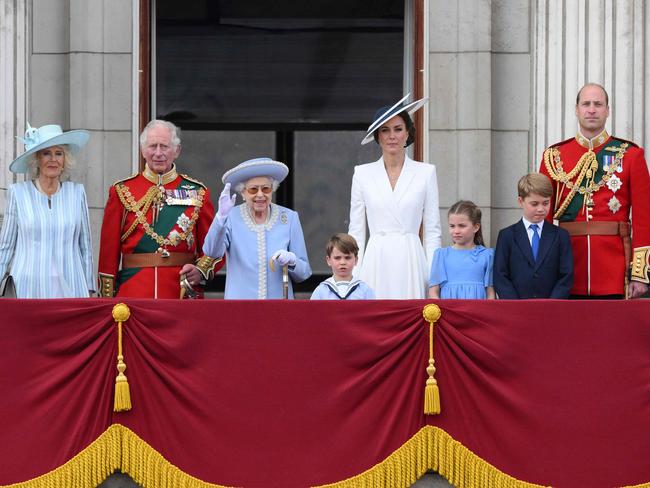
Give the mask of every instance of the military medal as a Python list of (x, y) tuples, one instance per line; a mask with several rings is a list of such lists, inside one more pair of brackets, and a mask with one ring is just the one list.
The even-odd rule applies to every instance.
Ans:
[(607, 182), (607, 186), (611, 191), (615, 193), (617, 190), (621, 188), (622, 184), (622, 182), (619, 177), (615, 174), (613, 174), (609, 180)]
[(608, 172), (610, 167), (614, 162), (614, 156), (612, 155), (604, 155), (603, 158), (603, 171)]
[(167, 205), (173, 205), (196, 206), (199, 204), (199, 196), (198, 191), (194, 188), (188, 189), (182, 188), (171, 190), (166, 190), (164, 198)]
[(616, 213), (621, 207), (621, 204), (619, 200), (614, 196), (609, 200), (608, 205), (609, 208), (612, 213)]

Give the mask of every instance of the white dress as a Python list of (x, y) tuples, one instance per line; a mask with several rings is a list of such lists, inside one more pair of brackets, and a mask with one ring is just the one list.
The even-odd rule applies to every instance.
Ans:
[[(435, 166), (431, 164), (416, 162), (407, 157), (394, 190), (391, 187), (382, 158), (375, 162), (356, 166), (352, 182), (349, 233), (356, 239), (359, 246), (359, 262), (355, 273), (373, 289), (378, 299), (418, 299), (425, 298), (430, 267), (434, 251), (441, 246), (441, 232), (438, 202), (438, 190)], [(419, 231), (423, 223), (423, 244), (420, 240)], [(369, 230), (369, 238), (366, 245), (366, 224)]]

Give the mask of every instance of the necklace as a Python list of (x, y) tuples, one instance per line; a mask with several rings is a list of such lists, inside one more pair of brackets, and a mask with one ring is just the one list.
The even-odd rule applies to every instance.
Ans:
[(34, 180), (33, 180), (38, 191), (44, 194), (49, 198), (58, 191), (61, 185), (57, 180), (57, 185), (55, 190), (51, 193), (49, 193), (43, 189), (43, 188), (39, 180), (40, 179), (36, 179)]

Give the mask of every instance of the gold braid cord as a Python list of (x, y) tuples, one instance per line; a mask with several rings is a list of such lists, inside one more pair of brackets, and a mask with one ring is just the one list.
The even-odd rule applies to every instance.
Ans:
[[(158, 188), (154, 186), (150, 187), (143, 197), (133, 205), (128, 204), (125, 194), (130, 190), (124, 185), (116, 185), (116, 191), (123, 206), (129, 211), (133, 212), (140, 210), (145, 216), (153, 202), (157, 200), (159, 193)], [(136, 229), (139, 222), (136, 219), (121, 237), (121, 242), (124, 242), (129, 235)]]
[(146, 234), (162, 247), (169, 246), (174, 246), (186, 239), (192, 232), (200, 212), (205, 194), (205, 189), (201, 188), (198, 193), (198, 203), (194, 208), (190, 221), (186, 230), (176, 235), (173, 239), (165, 238), (156, 233), (146, 219), (146, 214), (152, 203), (159, 197), (159, 191), (158, 187), (152, 186), (141, 200), (137, 202), (126, 185), (120, 184), (115, 187), (119, 198), (124, 207), (129, 211), (135, 213), (136, 217), (135, 221), (128, 231), (122, 237), (122, 241), (131, 233), (138, 223), (142, 226)]
[(429, 358), (428, 365), (426, 369), (429, 377), (426, 381), (425, 389), (424, 410), (425, 415), (434, 415), (440, 413), (440, 394), (437, 382), (434, 376), (436, 369), (434, 363), (433, 349), (434, 341), (434, 324), (441, 318), (441, 310), (436, 304), (427, 304), (423, 310), (423, 317), (429, 324)]
[(131, 410), (132, 406), (131, 401), (129, 385), (125, 374), (126, 366), (124, 362), (123, 349), (123, 323), (129, 319), (130, 315), (130, 309), (125, 303), (119, 303), (114, 306), (112, 312), (113, 318), (117, 324), (118, 338), (118, 347), (117, 366), (118, 374), (116, 378), (114, 401), (114, 412), (119, 412)]
[[(552, 179), (570, 188), (569, 193), (558, 207), (556, 202), (554, 219), (558, 219), (563, 214), (575, 195), (587, 172), (591, 168), (595, 162), (597, 169), (597, 162), (596, 155), (591, 150), (587, 152), (581, 157), (576, 165), (568, 174), (563, 171), (560, 156), (560, 151), (556, 148), (549, 148), (544, 153), (544, 161), (547, 170)], [(579, 171), (579, 174), (574, 183), (570, 181)], [(559, 189), (556, 194), (559, 195)]]
[[(608, 182), (614, 172), (620, 165), (629, 144), (625, 142), (618, 147), (607, 147), (606, 150), (616, 153), (613, 164), (608, 167), (600, 182), (594, 182), (598, 168), (598, 161), (595, 153), (590, 150), (583, 154), (573, 169), (568, 173), (564, 172), (559, 149), (552, 147), (545, 150), (544, 155), (544, 164), (551, 178), (555, 181), (570, 189), (570, 191), (559, 206), (556, 201), (554, 219), (558, 219), (563, 214), (577, 192), (586, 197), (585, 202), (592, 199), (592, 195)], [(586, 176), (586, 185), (581, 185)], [(556, 198), (561, 193), (558, 188)], [(571, 180), (578, 175), (575, 181)]]
[(635, 247), (631, 265), (631, 280), (642, 282), (648, 284), (650, 281), (648, 274), (650, 266), (650, 247), (644, 247), (642, 248), (636, 248)]

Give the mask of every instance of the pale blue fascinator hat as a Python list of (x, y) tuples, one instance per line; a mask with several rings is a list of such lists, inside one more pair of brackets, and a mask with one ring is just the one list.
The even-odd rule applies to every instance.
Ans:
[(230, 183), (233, 187), (240, 183), (244, 183), (252, 178), (258, 177), (267, 176), (281, 182), (287, 177), (289, 170), (285, 164), (265, 157), (246, 160), (223, 174), (222, 179), (223, 184)]
[(428, 98), (423, 98), (419, 100), (408, 103), (405, 103), (411, 95), (409, 93), (392, 106), (386, 106), (379, 109), (374, 116), (373, 121), (367, 129), (367, 134), (360, 144), (364, 145), (370, 142), (374, 139), (373, 133), (383, 124), (395, 116), (403, 112), (406, 112), (410, 115), (422, 107), (428, 100)]
[(9, 170), (15, 173), (27, 173), (29, 169), (27, 164), (31, 155), (45, 148), (64, 145), (68, 146), (71, 152), (75, 153), (83, 147), (88, 141), (91, 134), (85, 130), (72, 130), (67, 132), (63, 132), (61, 126), (52, 124), (42, 126), (39, 128), (32, 128), (28, 122), (24, 138), (18, 137), (25, 145), (25, 152), (14, 160), (10, 165)]

